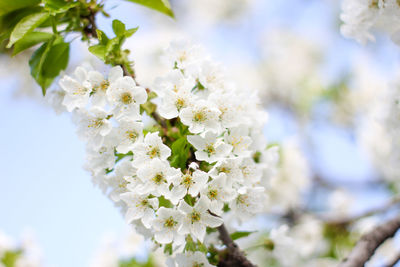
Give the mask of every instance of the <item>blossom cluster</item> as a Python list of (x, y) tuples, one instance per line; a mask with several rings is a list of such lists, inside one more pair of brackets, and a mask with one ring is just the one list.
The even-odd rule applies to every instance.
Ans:
[(341, 28), (342, 34), (346, 37), (355, 39), (360, 43), (365, 44), (369, 41), (374, 41), (375, 37), (371, 32), (371, 30), (376, 29), (388, 33), (394, 42), (400, 43), (400, 28), (399, 24), (400, 18), (400, 6), (399, 1), (395, 0), (344, 0), (342, 4), (342, 10), (341, 19), (344, 23)]
[(134, 225), (137, 231), (175, 256), (177, 266), (189, 266), (188, 262), (210, 265), (205, 254), (199, 251), (204, 242), (207, 229), (214, 229), (223, 224), (222, 214), (229, 212), (242, 219), (247, 219), (263, 211), (266, 196), (265, 181), (273, 174), (278, 155), (275, 147), (269, 148), (261, 130), (268, 116), (260, 107), (257, 96), (237, 89), (225, 80), (220, 66), (211, 60), (199, 47), (190, 45), (182, 41), (176, 41), (167, 49), (165, 58), (170, 64), (170, 71), (155, 80), (152, 90), (139, 86), (131, 76), (125, 76), (121, 67), (112, 67), (106, 77), (97, 71), (86, 67), (77, 67), (72, 78), (66, 75), (59, 82), (61, 88), (55, 101), (62, 104), (73, 116), (80, 137), (87, 142), (87, 160), (85, 167), (91, 172), (94, 183), (100, 186), (122, 211), (128, 223)]

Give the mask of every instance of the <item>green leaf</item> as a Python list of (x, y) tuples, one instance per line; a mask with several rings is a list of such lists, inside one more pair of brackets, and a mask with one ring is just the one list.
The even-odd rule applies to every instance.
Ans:
[(38, 5), (40, 2), (40, 0), (0, 0), (0, 16), (2, 16), (13, 11), (23, 8)]
[(114, 33), (118, 36), (124, 36), (126, 29), (125, 24), (118, 20), (113, 20), (112, 25), (112, 26)]
[(8, 42), (7, 48), (9, 48), (16, 42), (21, 39), (27, 34), (32, 31), (42, 23), (49, 17), (49, 14), (45, 12), (38, 12), (40, 13), (35, 13), (27, 16), (25, 17), (16, 25), (11, 34), (9, 44)]
[(46, 57), (49, 52), (52, 45), (55, 39), (51, 39), (51, 40), (45, 43), (37, 50), (33, 53), (31, 59), (30, 57), (29, 63), (31, 70), (31, 74), (32, 76), (42, 88), (42, 92), (45, 96), (46, 88), (51, 85), (52, 79), (47, 78), (42, 75), (42, 67)]
[(44, 62), (43, 67), (43, 72), (42, 74), (46, 77), (53, 78), (57, 77), (62, 70), (65, 70), (68, 64), (69, 58), (69, 43), (61, 42), (63, 43), (56, 44), (52, 46)]
[(232, 240), (236, 240), (241, 238), (249, 236), (252, 232), (253, 233), (255, 232), (242, 231), (239, 231), (235, 232), (230, 235), (232, 239)]
[(52, 34), (44, 32), (32, 32), (27, 34), (21, 39), (17, 42), (16, 42), (14, 46), (13, 55), (15, 55), (33, 46), (42, 42), (45, 42), (51, 39), (53, 36)]
[(135, 33), (136, 33), (139, 28), (140, 27), (136, 27), (136, 28), (129, 29), (125, 31), (125, 37), (129, 37), (133, 35)]
[(104, 45), (108, 45), (107, 44), (109, 40), (109, 39), (106, 34), (102, 31), (98, 29), (96, 29), (96, 30), (100, 44)]
[(80, 4), (77, 2), (68, 2), (64, 0), (46, 0), (44, 1), (45, 5), (45, 9), (49, 11), (50, 13), (55, 14), (61, 13), (65, 12), (71, 8), (75, 7), (76, 6)]
[(62, 42), (62, 39), (51, 39), (51, 40), (43, 44), (38, 50), (34, 52), (29, 62), (31, 69), (31, 74), (32, 76), (42, 88), (43, 95), (45, 95), (47, 89), (51, 84), (54, 78), (58, 76), (61, 70), (65, 69), (68, 63), (69, 55), (69, 43)]
[(99, 44), (100, 45), (96, 45), (89, 47), (89, 51), (93, 54), (99, 58), (103, 61), (105, 61), (106, 57), (106, 46)]
[(173, 143), (171, 147), (171, 166), (176, 168), (180, 168), (183, 170), (186, 168), (188, 156), (189, 156), (189, 150), (191, 145), (188, 142), (186, 136), (182, 136)]
[(18, 22), (23, 18), (31, 14), (39, 12), (43, 9), (42, 8), (38, 6), (34, 7), (30, 7), (16, 10), (5, 15), (0, 17), (0, 41), (8, 40), (10, 36), (12, 31), (15, 27)]
[(126, 0), (141, 5), (142, 5), (151, 9), (153, 9), (160, 12), (165, 14), (171, 17), (174, 17), (174, 15), (172, 11), (171, 6), (168, 0)]

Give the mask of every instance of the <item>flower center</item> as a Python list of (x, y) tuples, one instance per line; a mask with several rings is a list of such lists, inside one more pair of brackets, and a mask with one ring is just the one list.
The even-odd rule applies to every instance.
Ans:
[(140, 206), (144, 207), (148, 206), (149, 202), (148, 203), (148, 199), (145, 199), (141, 200), (139, 204), (136, 206)]
[(207, 194), (210, 200), (216, 200), (218, 195), (218, 191), (215, 189), (210, 189)]
[(202, 122), (206, 120), (206, 117), (204, 112), (202, 111), (198, 111), (194, 114), (193, 119), (196, 122)]
[(201, 214), (197, 211), (193, 210), (193, 211), (190, 215), (191, 221), (192, 223), (200, 221), (201, 217)]
[(246, 195), (239, 195), (236, 200), (237, 204), (246, 205), (244, 206), (249, 206), (248, 202), (247, 202), (248, 200), (248, 196)]
[(193, 184), (193, 180), (191, 175), (189, 174), (185, 174), (182, 178), (182, 184), (187, 188), (191, 187)]
[(227, 174), (231, 172), (230, 168), (223, 166), (220, 167), (216, 169), (220, 172), (218, 173), (226, 173)]
[(158, 185), (159, 185), (164, 182), (165, 182), (164, 175), (161, 173), (159, 173), (155, 175), (153, 179), (154, 183)]
[(92, 119), (91, 124), (88, 125), (89, 128), (95, 128), (97, 129), (101, 127), (104, 123), (103, 119), (101, 118), (97, 118), (93, 120)]
[(147, 153), (150, 158), (152, 159), (156, 157), (159, 157), (160, 153), (159, 149), (158, 147), (154, 147), (150, 146), (150, 149), (148, 153)]
[(203, 267), (204, 265), (204, 263), (202, 263), (194, 262), (192, 266), (193, 267)]
[(121, 102), (126, 105), (131, 104), (133, 102), (133, 98), (131, 94), (129, 92), (125, 92), (121, 94)]
[(168, 228), (172, 228), (177, 224), (176, 220), (175, 222), (172, 216), (170, 217), (169, 218), (165, 220), (164, 225), (164, 227)]
[(212, 153), (213, 155), (216, 151), (213, 145), (214, 144), (208, 144), (205, 149), (205, 151), (208, 155), (209, 157)]
[(133, 142), (137, 139), (138, 135), (138, 133), (133, 131), (126, 131), (127, 137)]
[(178, 98), (176, 101), (176, 106), (178, 110), (179, 110), (185, 106), (185, 100), (182, 98)]
[(108, 89), (109, 85), (109, 81), (107, 80), (103, 80), (100, 84), (99, 88), (101, 89), (99, 90), (106, 91)]

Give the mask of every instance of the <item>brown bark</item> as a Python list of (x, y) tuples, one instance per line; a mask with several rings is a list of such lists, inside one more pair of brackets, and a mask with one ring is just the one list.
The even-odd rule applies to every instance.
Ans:
[(362, 267), (372, 256), (377, 248), (386, 240), (394, 236), (397, 231), (400, 227), (400, 216), (396, 216), (396, 217), (379, 226), (375, 227), (372, 231), (362, 236), (353, 249), (348, 257), (341, 263), (339, 267)]
[(242, 251), (241, 251), (237, 245), (231, 238), (224, 224), (222, 224), (222, 225), (218, 227), (219, 235), (220, 240), (221, 240), (226, 247), (226, 251), (225, 249), (220, 255), (220, 257), (219, 262), (217, 266), (220, 267), (255, 267), (246, 257)]

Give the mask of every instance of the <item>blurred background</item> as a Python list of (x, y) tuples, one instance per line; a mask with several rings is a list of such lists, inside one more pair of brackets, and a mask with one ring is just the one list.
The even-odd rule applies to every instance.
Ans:
[[(154, 78), (163, 73), (164, 67), (160, 54), (172, 39), (189, 38), (193, 43), (202, 45), (225, 69), (229, 80), (248, 92), (258, 92), (269, 115), (269, 121), (264, 130), (269, 142), (281, 144), (283, 153), (281, 177), (288, 175), (288, 192), (277, 192), (277, 210), (288, 212), (306, 208), (319, 213), (331, 210), (344, 214), (356, 214), (385, 204), (398, 187), (395, 180), (400, 173), (395, 148), (382, 125), (376, 123), (381, 100), (385, 98), (385, 91), (396, 80), (400, 49), (385, 36), (376, 35), (377, 41), (364, 46), (340, 36), (340, 1), (328, 0), (288, 0), (274, 1), (252, 0), (171, 0), (176, 20), (134, 4), (116, 0), (107, 0), (104, 5), (110, 16), (126, 23), (129, 28), (139, 26), (139, 31), (125, 43), (131, 51), (139, 83), (151, 87)], [(84, 143), (77, 139), (69, 114), (57, 115), (42, 96), (41, 91), (30, 76), (28, 62), (30, 53), (23, 53), (13, 58), (0, 54), (0, 115), (2, 113), (0, 139), (0, 229), (16, 239), (24, 229), (30, 229), (40, 246), (46, 266), (68, 267), (89, 265), (104, 240), (110, 240), (109, 235), (122, 236), (127, 232), (123, 218), (108, 199), (91, 183), (90, 174), (82, 168), (85, 158)], [(102, 65), (88, 53), (87, 48), (75, 36), (70, 36), (72, 41), (71, 60), (67, 73), (84, 61)], [(99, 28), (111, 35), (111, 18), (97, 17)], [(258, 219), (258, 225), (268, 228), (268, 215)], [(139, 257), (145, 257), (146, 248), (140, 248)]]

